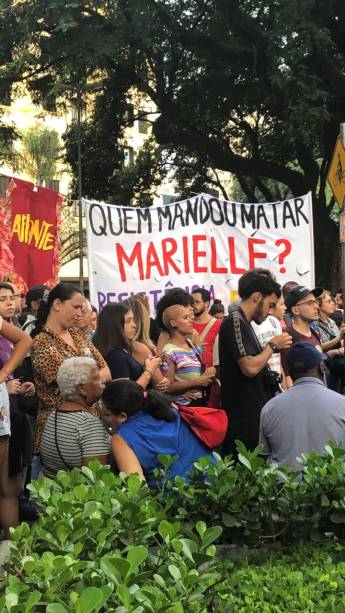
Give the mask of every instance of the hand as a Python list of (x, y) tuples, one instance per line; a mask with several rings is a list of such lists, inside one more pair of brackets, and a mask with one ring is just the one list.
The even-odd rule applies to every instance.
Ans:
[(213, 377), (216, 375), (216, 368), (212, 366), (213, 367), (207, 367), (203, 373)]
[(283, 333), (281, 334), (276, 336), (271, 339), (271, 342), (275, 345), (276, 345), (279, 350), (282, 350), (287, 349), (291, 346), (293, 341), (291, 336), (287, 333)]
[(159, 391), (161, 392), (165, 392), (168, 388), (170, 385), (170, 380), (165, 377), (163, 377), (160, 381), (153, 386), (154, 389)]
[(35, 387), (34, 383), (27, 381), (29, 382), (26, 382), (22, 383), (19, 393), (21, 395), (33, 396), (35, 393)]
[(190, 402), (199, 398), (200, 398), (201, 394), (202, 393), (198, 390), (188, 390), (182, 394), (183, 398), (184, 398), (189, 402)]
[(15, 395), (20, 393), (20, 390), (22, 385), (20, 379), (12, 379), (6, 383), (8, 392), (9, 395), (13, 394)]
[(146, 358), (144, 362), (144, 369), (152, 373), (153, 375), (156, 370), (162, 363), (161, 357), (149, 357), (151, 358)]
[(204, 373), (198, 379), (198, 384), (202, 387), (208, 387), (212, 382), (215, 376), (215, 367), (211, 367), (206, 369)]

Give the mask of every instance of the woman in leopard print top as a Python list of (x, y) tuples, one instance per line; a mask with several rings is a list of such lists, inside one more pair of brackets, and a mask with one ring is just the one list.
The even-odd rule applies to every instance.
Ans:
[[(58, 370), (63, 361), (67, 358), (74, 357), (89, 356), (94, 358), (100, 370), (102, 381), (105, 382), (111, 379), (110, 371), (104, 359), (91, 342), (87, 340), (79, 330), (75, 327), (80, 317), (83, 304), (83, 296), (78, 288), (68, 283), (60, 283), (45, 296), (40, 306), (36, 326), (32, 334), (34, 338), (31, 354), (34, 379), (39, 402), (34, 450), (35, 455), (39, 453), (40, 440), (47, 419), (50, 413), (59, 406), (61, 401), (56, 380)], [(97, 403), (89, 410), (93, 415), (100, 416), (100, 411)]]

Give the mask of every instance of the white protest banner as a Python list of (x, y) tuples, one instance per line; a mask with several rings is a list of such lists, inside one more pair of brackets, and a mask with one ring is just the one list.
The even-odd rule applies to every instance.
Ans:
[(131, 295), (141, 293), (149, 295), (152, 308), (167, 290), (176, 286), (185, 288), (189, 292), (198, 287), (210, 289), (212, 297), (220, 298), (227, 305), (230, 301), (232, 292), (237, 290), (238, 278), (249, 268), (260, 267), (269, 268), (281, 284), (292, 279), (309, 287), (314, 287), (314, 261), (312, 203), (310, 194), (279, 202), (260, 204), (247, 204), (225, 201), (205, 194), (201, 194), (187, 200), (166, 205), (145, 208), (123, 207), (84, 200), (87, 233), (90, 295), (92, 303), (100, 309), (109, 301), (122, 301)]

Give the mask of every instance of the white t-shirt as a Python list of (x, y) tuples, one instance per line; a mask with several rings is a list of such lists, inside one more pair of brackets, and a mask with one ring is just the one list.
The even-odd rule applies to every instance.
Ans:
[[(9, 398), (6, 384), (5, 382), (0, 384), (0, 436), (9, 436), (11, 432), (10, 427), (10, 417)], [(0, 315), (0, 329), (1, 331), (3, 319)]]
[[(259, 325), (254, 322), (250, 322), (256, 335), (262, 348), (263, 348), (276, 336), (282, 333), (282, 329), (281, 325), (279, 321), (275, 316), (269, 315), (263, 323)], [(268, 361), (268, 365), (271, 370), (275, 371), (281, 376), (281, 360), (280, 353), (273, 353), (271, 357)]]

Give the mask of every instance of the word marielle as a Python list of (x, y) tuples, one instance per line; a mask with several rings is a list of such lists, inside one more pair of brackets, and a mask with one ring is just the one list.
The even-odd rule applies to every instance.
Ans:
[[(182, 236), (177, 239), (171, 238), (166, 238), (160, 241), (142, 243), (141, 241), (136, 242), (131, 250), (119, 242), (115, 243), (115, 248), (117, 263), (116, 267), (120, 274), (121, 281), (127, 281), (129, 269), (134, 279), (150, 279), (157, 273), (162, 277), (166, 277), (174, 272), (178, 274), (195, 273), (203, 273), (222, 274), (231, 273), (235, 275), (243, 274), (248, 269), (260, 265), (268, 256), (267, 248), (272, 246), (264, 239), (250, 237), (238, 244), (233, 236), (227, 236), (227, 257), (220, 262), (215, 238), (204, 235), (195, 234), (191, 236)], [(284, 239), (277, 239), (273, 244), (279, 253), (278, 248)], [(242, 263), (246, 260), (245, 267), (238, 265), (238, 258)]]
[(224, 226), (248, 228), (255, 230), (276, 228), (294, 227), (310, 223), (303, 209), (305, 202), (303, 198), (294, 198), (293, 200), (276, 203), (264, 204), (242, 204), (234, 202), (222, 201), (216, 198), (205, 198), (201, 196), (194, 199), (187, 200), (183, 206), (179, 202), (161, 207), (142, 208), (108, 206), (94, 203), (89, 207), (89, 220), (92, 233), (96, 236), (104, 236), (111, 235), (151, 233), (173, 230), (178, 227), (187, 227), (211, 222), (216, 226)]

